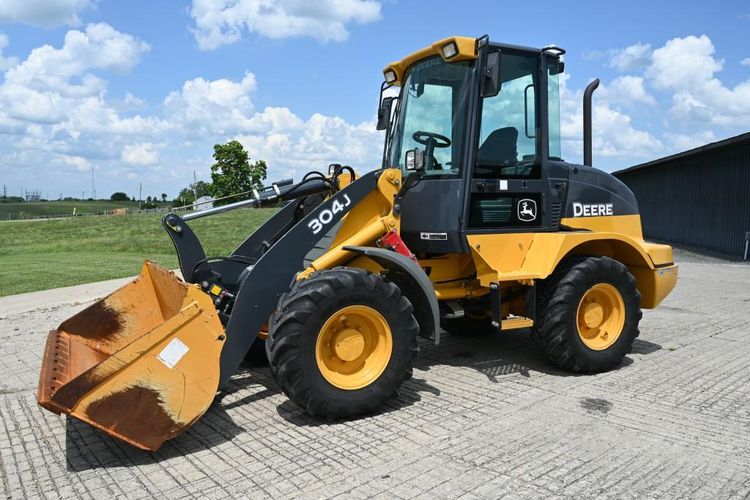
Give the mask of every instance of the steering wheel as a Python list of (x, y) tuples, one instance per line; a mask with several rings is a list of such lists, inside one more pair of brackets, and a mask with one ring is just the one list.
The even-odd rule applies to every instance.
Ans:
[(445, 148), (451, 145), (450, 139), (442, 135), (436, 133), (423, 131), (415, 131), (412, 136), (413, 140), (425, 146), (424, 154), (425, 154), (426, 169), (429, 170), (442, 169), (442, 167), (437, 161), (434, 155), (434, 148)]
[(451, 146), (451, 140), (445, 136), (436, 133), (423, 131), (415, 131), (412, 136), (413, 140), (423, 145), (427, 146), (432, 143), (433, 148), (445, 148)]

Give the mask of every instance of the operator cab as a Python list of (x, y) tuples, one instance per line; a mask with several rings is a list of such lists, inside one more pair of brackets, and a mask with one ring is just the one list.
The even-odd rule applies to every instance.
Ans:
[(385, 86), (401, 86), (392, 115), (390, 99), (382, 100), (380, 128), (388, 129), (382, 167), (398, 168), (421, 177), (402, 199), (401, 235), (412, 251), (426, 255), (469, 251), (465, 235), (480, 232), (523, 232), (558, 229), (564, 188), (550, 189), (550, 182), (567, 183), (568, 170), (560, 159), (559, 74), (563, 71), (562, 48), (537, 49), (493, 43), (484, 37), (478, 39), (454, 37), (440, 41), (384, 69)]

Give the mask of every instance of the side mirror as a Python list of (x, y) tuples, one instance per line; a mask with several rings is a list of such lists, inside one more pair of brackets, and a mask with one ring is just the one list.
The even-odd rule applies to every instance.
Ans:
[(500, 72), (501, 62), (501, 53), (498, 51), (494, 51), (487, 54), (484, 72), (482, 76), (481, 93), (481, 97), (494, 97), (500, 92), (501, 88)]
[(390, 122), (392, 103), (395, 99), (395, 97), (386, 97), (382, 99), (380, 107), (378, 111), (378, 119), (376, 129), (379, 130), (385, 130), (389, 127)]

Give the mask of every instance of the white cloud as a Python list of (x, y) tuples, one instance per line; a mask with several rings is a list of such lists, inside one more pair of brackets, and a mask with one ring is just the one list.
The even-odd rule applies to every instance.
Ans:
[(351, 124), (338, 117), (331, 117), (317, 113), (305, 122), (285, 108), (268, 108), (254, 118), (259, 122), (265, 121), (270, 115), (285, 116), (285, 122), (278, 122), (275, 127), (268, 130), (239, 136), (239, 140), (255, 157), (266, 159), (270, 166), (280, 171), (282, 177), (298, 176), (312, 169), (321, 170), (331, 163), (340, 163), (353, 165), (361, 172), (366, 172), (379, 167), (380, 155), (382, 151), (383, 134), (375, 130), (375, 122), (367, 122), (357, 125)]
[(266, 160), (269, 165), (269, 175), (276, 177), (299, 177), (311, 169), (323, 169), (331, 162), (348, 163), (366, 171), (376, 167), (382, 150), (382, 133), (375, 130), (375, 122), (351, 124), (341, 118), (316, 113), (306, 120), (298, 116), (287, 107), (269, 107), (257, 112), (251, 99), (257, 87), (254, 75), (248, 72), (241, 81), (222, 79), (210, 81), (198, 78), (185, 82), (181, 90), (170, 93), (164, 101), (166, 116), (183, 138), (195, 144), (205, 144), (205, 152), (211, 151), (209, 144), (237, 138), (246, 147), (253, 158)]
[(132, 108), (140, 108), (146, 106), (146, 101), (136, 96), (132, 93), (128, 91), (125, 95), (122, 102), (125, 107)]
[(597, 94), (597, 98), (604, 98), (610, 103), (627, 107), (638, 105), (647, 105), (651, 106), (656, 105), (656, 100), (646, 91), (643, 77), (628, 75), (624, 75), (616, 78), (606, 86), (602, 86)]
[(65, 164), (74, 167), (79, 171), (85, 171), (91, 169), (91, 164), (88, 159), (80, 156), (68, 155), (61, 155), (60, 160)]
[(122, 150), (121, 157), (124, 162), (130, 165), (139, 166), (148, 166), (157, 164), (159, 161), (159, 155), (152, 143), (138, 143), (134, 144), (125, 145)]
[(750, 126), (750, 79), (741, 82), (732, 89), (726, 86), (714, 75), (722, 70), (724, 61), (714, 57), (715, 47), (708, 36), (704, 35), (699, 37), (693, 36), (672, 39), (662, 47), (653, 51), (651, 64), (644, 73), (655, 88), (672, 94), (671, 114), (682, 121), (682, 125), (746, 127)]
[(692, 133), (680, 133), (668, 132), (664, 134), (664, 137), (669, 146), (669, 151), (672, 152), (683, 151), (695, 148), (716, 141), (717, 139), (712, 130), (700, 130)]
[(653, 51), (651, 62), (646, 73), (653, 85), (657, 88), (664, 90), (671, 90), (701, 84), (697, 79), (704, 80), (723, 68), (723, 60), (716, 60), (713, 56), (715, 50), (711, 40), (705, 34), (700, 37), (690, 36), (683, 38), (675, 38), (669, 41), (662, 47)]
[(85, 9), (94, 7), (97, 0), (0, 0), (0, 23), (17, 22), (27, 24), (43, 26), (72, 25), (80, 25), (80, 20), (77, 14)]
[(750, 66), (750, 57), (749, 57), (747, 58), (746, 58), (741, 61), (741, 65), (746, 66)]
[(610, 66), (614, 67), (621, 71), (633, 71), (645, 68), (650, 63), (651, 45), (643, 43), (638, 43), (622, 49), (618, 49), (611, 52)]
[[(121, 158), (121, 145), (145, 142), (169, 130), (171, 126), (158, 116), (143, 116), (122, 111), (123, 101), (110, 102), (106, 97), (108, 83), (103, 77), (108, 72), (124, 73), (134, 68), (149, 46), (130, 35), (119, 32), (106, 24), (91, 24), (80, 30), (68, 30), (60, 47), (45, 45), (33, 49), (25, 59), (6, 68), (0, 88), (0, 149), (15, 153), (10, 164), (0, 166), (0, 175), (9, 182), (26, 183), (32, 180), (41, 184), (53, 182), (44, 177), (54, 177), (55, 188), (72, 192), (69, 186), (79, 186), (80, 180), (75, 172), (89, 170), (92, 164), (102, 168), (101, 177), (117, 185), (130, 174), (127, 170), (117, 171), (116, 164), (126, 165)], [(133, 155), (127, 156), (136, 162), (150, 162), (147, 148), (140, 157)]]
[(381, 3), (375, 0), (321, 0), (313, 2), (298, 0), (193, 0), (190, 14), (195, 22), (194, 34), (200, 48), (204, 50), (211, 50), (223, 45), (237, 42), (245, 31), (276, 39), (292, 37), (310, 37), (322, 41), (342, 41), (347, 39), (349, 34), (346, 26), (350, 23), (367, 23), (377, 21), (380, 17)]
[(105, 88), (105, 81), (93, 74), (92, 70), (112, 70), (124, 72), (132, 68), (139, 60), (142, 54), (148, 50), (148, 46), (129, 35), (120, 33), (107, 24), (93, 24), (86, 27), (85, 32), (71, 30), (66, 34), (63, 46), (59, 49), (46, 45), (33, 49), (27, 59), (6, 70), (5, 80), (0, 88), (0, 99), (9, 115), (19, 119), (45, 123), (58, 123), (69, 117), (72, 111), (87, 104), (86, 99), (100, 100)]
[(96, 164), (99, 192), (133, 189), (140, 182), (158, 187), (160, 193), (166, 178), (175, 186), (192, 177), (192, 170), (205, 171), (211, 163), (212, 144), (240, 138), (254, 158), (268, 160), (270, 177), (299, 177), (311, 169), (323, 170), (330, 161), (350, 163), (362, 171), (377, 167), (382, 145), (382, 134), (375, 130), (374, 121), (353, 125), (341, 118), (316, 114), (304, 119), (285, 107), (271, 107), (257, 111), (252, 99), (257, 87), (255, 75), (248, 72), (239, 80), (222, 78), (211, 80), (199, 77), (185, 81), (182, 86), (165, 97), (161, 107), (147, 112), (144, 100), (128, 92), (116, 99), (107, 99), (106, 71), (124, 72), (133, 68), (149, 48), (146, 44), (107, 25), (101, 24), (67, 32), (60, 46), (46, 45), (33, 49), (25, 59), (8, 68), (0, 85), (0, 151), (6, 152), (0, 165), (0, 175), (9, 183), (27, 183), (31, 172), (55, 173), (55, 190), (76, 194), (82, 175)]
[(33, 49), (27, 58), (9, 68), (4, 75), (4, 80), (0, 88), (0, 111), (9, 117), (22, 123), (36, 123), (56, 126), (50, 133), (65, 132), (76, 138), (85, 130), (114, 130), (120, 132), (137, 129), (142, 133), (148, 133), (149, 128), (142, 128), (150, 122), (138, 117), (122, 118), (105, 101), (106, 81), (94, 73), (101, 71), (127, 72), (138, 63), (143, 54), (150, 49), (148, 45), (127, 34), (121, 33), (105, 23), (87, 25), (84, 31), (71, 30), (66, 33), (62, 47), (58, 48), (46, 45)]
[(200, 135), (208, 133), (217, 133), (222, 134), (234, 130), (245, 130), (250, 126), (249, 119), (254, 109), (250, 95), (256, 90), (256, 80), (254, 74), (246, 73), (243, 79), (239, 82), (223, 79), (208, 81), (200, 77), (185, 82), (181, 90), (171, 92), (164, 101), (164, 105), (171, 120), (183, 127), (190, 133)]
[[(149, 45), (129, 35), (119, 32), (106, 23), (88, 24), (84, 32), (77, 30), (71, 30), (66, 33), (63, 46), (59, 49), (46, 45), (33, 49), (27, 59), (6, 73), (5, 80), (37, 87), (64, 87), (68, 93), (75, 94), (87, 90), (85, 84), (79, 88), (68, 85), (72, 76), (92, 77), (89, 71), (96, 69), (126, 72), (138, 63), (142, 55), (149, 50)], [(96, 87), (99, 82), (94, 82)]]

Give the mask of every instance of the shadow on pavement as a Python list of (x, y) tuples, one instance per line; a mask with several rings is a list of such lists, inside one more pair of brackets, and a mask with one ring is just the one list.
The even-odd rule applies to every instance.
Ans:
[(422, 343), (420, 356), (415, 367), (426, 371), (437, 365), (446, 365), (471, 368), (486, 376), (490, 382), (499, 383), (499, 377), (516, 373), (529, 377), (531, 371), (567, 376), (572, 374), (558, 369), (548, 362), (532, 342), (527, 329), (500, 333), (489, 332), (480, 336), (467, 336), (444, 333), (441, 337), (441, 344), (437, 346), (428, 342)]
[[(413, 378), (403, 383), (399, 390), (398, 397), (390, 399), (381, 410), (375, 413), (375, 415), (381, 415), (391, 413), (412, 405), (421, 400), (421, 393), (428, 393), (439, 396), (441, 391), (422, 379)], [(313, 427), (334, 425), (347, 419), (329, 420), (308, 415), (304, 410), (288, 399), (277, 407), (278, 414), (287, 421), (295, 425), (305, 427)]]
[(66, 450), (67, 470), (77, 472), (92, 469), (118, 467), (155, 463), (179, 456), (188, 455), (194, 452), (207, 449), (230, 440), (244, 430), (235, 424), (224, 408), (215, 401), (203, 417), (183, 434), (166, 442), (157, 452), (146, 452), (111, 437), (90, 425), (70, 417), (66, 418)]
[[(217, 396), (214, 402), (205, 415), (182, 435), (166, 442), (158, 452), (148, 453), (125, 444), (82, 422), (68, 417), (66, 425), (66, 451), (68, 470), (81, 471), (98, 468), (119, 467), (152, 463), (210, 448), (231, 440), (245, 430), (234, 423), (227, 410), (252, 404), (281, 393), (266, 367), (252, 368), (243, 365), (242, 369)], [(558, 369), (544, 358), (525, 330), (503, 333), (491, 333), (480, 336), (461, 336), (443, 333), (440, 346), (436, 346), (430, 341), (420, 340), (420, 354), (414, 366), (418, 370), (426, 371), (441, 365), (470, 368), (484, 375), (491, 383), (500, 383), (503, 376), (515, 374), (528, 377), (537, 372), (560, 376), (581, 376)], [(440, 396), (440, 390), (420, 378), (412, 378), (403, 384), (397, 397), (388, 402), (378, 414), (387, 414), (420, 402), (422, 392)], [(285, 399), (277, 408), (278, 415), (295, 426), (310, 427), (333, 425), (338, 422), (309, 416), (292, 401)], [(633, 354), (648, 355), (661, 349), (660, 345), (636, 338), (632, 350)], [(241, 391), (246, 392), (249, 387), (254, 387), (253, 392), (234, 400), (231, 396)], [(634, 362), (627, 356), (620, 368), (624, 368)]]
[(662, 346), (645, 340), (639, 339), (635, 339), (631, 352), (633, 354), (639, 354), (646, 355), (651, 354), (657, 351), (662, 349)]

